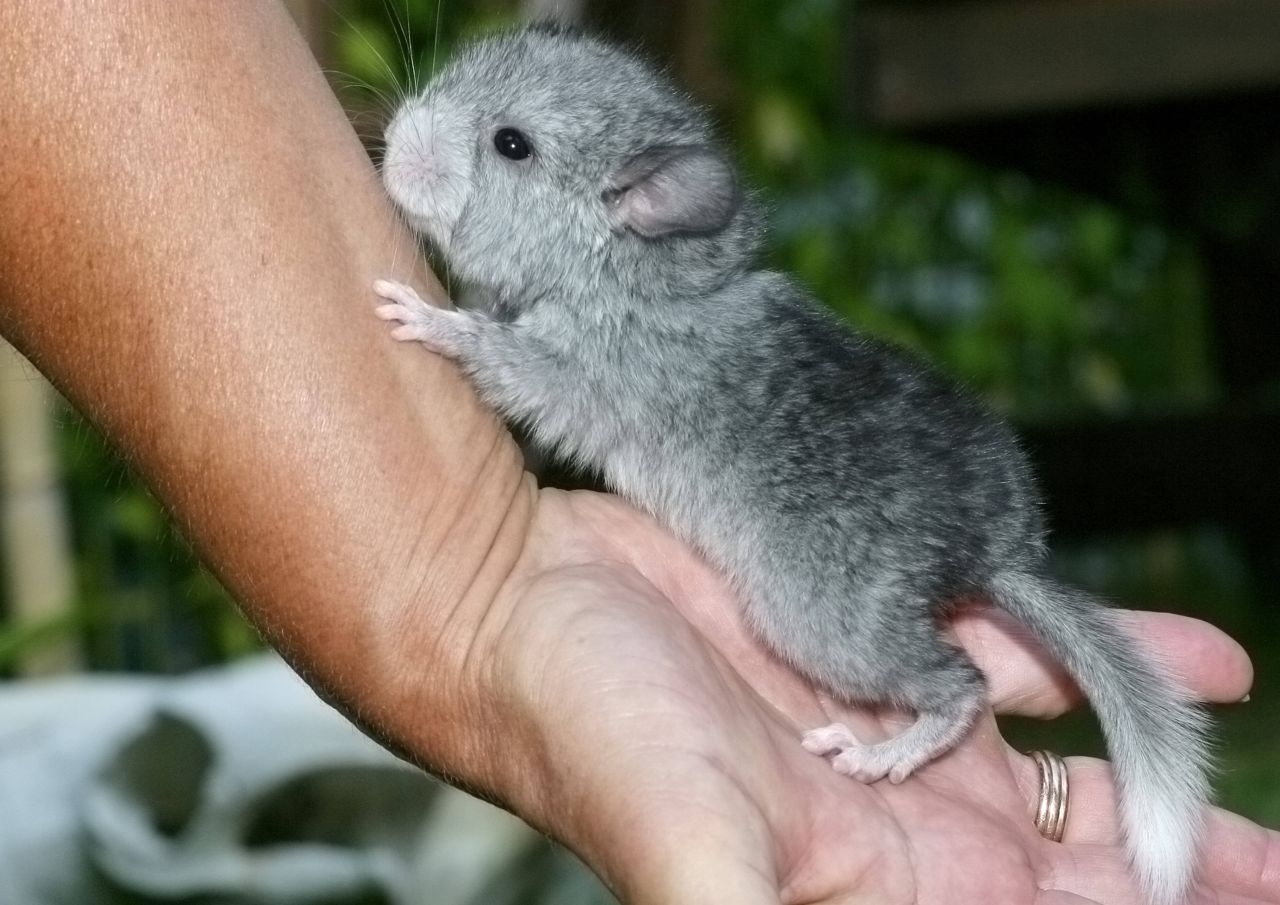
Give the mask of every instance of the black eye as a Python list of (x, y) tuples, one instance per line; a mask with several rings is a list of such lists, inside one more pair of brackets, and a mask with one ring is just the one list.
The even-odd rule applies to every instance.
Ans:
[(495, 149), (503, 156), (514, 161), (524, 160), (532, 155), (532, 149), (526, 137), (518, 130), (511, 128), (502, 128), (495, 133), (494, 140)]

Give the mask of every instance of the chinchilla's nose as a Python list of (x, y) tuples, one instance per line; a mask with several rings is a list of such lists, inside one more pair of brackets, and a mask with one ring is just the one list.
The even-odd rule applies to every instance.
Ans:
[(385, 132), (386, 145), (382, 165), (383, 182), (392, 199), (408, 217), (412, 226), (441, 241), (450, 233), (470, 192), (476, 127), (466, 113), (442, 98), (427, 96), (400, 109)]

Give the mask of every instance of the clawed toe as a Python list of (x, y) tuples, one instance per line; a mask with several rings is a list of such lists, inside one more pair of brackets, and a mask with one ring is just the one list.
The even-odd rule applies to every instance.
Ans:
[(823, 756), (832, 755), (831, 766), (837, 772), (866, 783), (876, 782), (886, 777), (894, 784), (901, 783), (929, 758), (913, 751), (899, 738), (873, 745), (862, 744), (845, 725), (837, 723), (807, 732), (802, 737), (802, 746), (811, 753)]
[(811, 753), (819, 755), (825, 755), (841, 751), (848, 747), (858, 745), (857, 741), (846, 725), (836, 723), (825, 727), (812, 730), (805, 733), (802, 739), (802, 746)]
[(874, 746), (865, 746), (860, 745), (846, 748), (832, 760), (832, 766), (835, 771), (865, 783), (874, 783), (885, 777), (895, 766), (891, 761), (879, 755)]
[(411, 286), (388, 280), (376, 280), (373, 284), (373, 291), (388, 302), (373, 309), (376, 316), (395, 325), (390, 335), (399, 342), (419, 342), (432, 351), (453, 359), (462, 359), (474, 344), (478, 328), (474, 318), (456, 310), (434, 306), (424, 301)]
[(379, 279), (374, 281), (373, 288), (374, 292), (381, 297), (405, 305), (423, 304), (416, 290), (406, 284), (388, 280)]
[(393, 321), (403, 321), (408, 319), (410, 315), (409, 310), (400, 304), (387, 304), (379, 306), (375, 310), (375, 315), (384, 320)]
[(881, 745), (865, 745), (859, 742), (848, 727), (838, 722), (828, 726), (806, 732), (802, 739), (802, 746), (811, 753), (823, 756), (833, 754), (832, 767), (837, 772), (868, 783), (878, 781), (898, 767)]
[(393, 339), (404, 342), (411, 341), (427, 341), (430, 337), (421, 327), (407, 323), (392, 330), (391, 335)]

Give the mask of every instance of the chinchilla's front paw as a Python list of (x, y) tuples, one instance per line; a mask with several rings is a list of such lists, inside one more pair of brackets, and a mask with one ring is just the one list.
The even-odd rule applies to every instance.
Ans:
[(429, 349), (452, 359), (462, 359), (473, 342), (477, 328), (475, 317), (467, 312), (439, 307), (424, 301), (412, 287), (395, 281), (378, 280), (373, 283), (374, 293), (389, 302), (375, 309), (376, 315), (384, 320), (400, 323), (392, 332), (393, 339), (420, 342)]

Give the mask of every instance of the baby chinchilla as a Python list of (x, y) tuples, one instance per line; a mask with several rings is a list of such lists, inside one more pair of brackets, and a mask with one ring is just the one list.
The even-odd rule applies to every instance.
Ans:
[(785, 275), (756, 269), (764, 213), (714, 140), (704, 113), (640, 59), (598, 40), (563, 30), (536, 28), (485, 40), (467, 49), (395, 117), (387, 133), (384, 182), (411, 224), (436, 244), (458, 276), (488, 301), (482, 312), (433, 308), (399, 283), (379, 282), (380, 316), (401, 323), (393, 334), (456, 360), (488, 402), (563, 456), (598, 469), (610, 486), (654, 515), (733, 579), (754, 632), (794, 668), (842, 700), (887, 702), (915, 710), (919, 719), (896, 738), (863, 746), (840, 724), (806, 733), (807, 749), (834, 756), (834, 769), (865, 781), (899, 781), (961, 740), (984, 705), (985, 679), (965, 654), (942, 637), (938, 622), (950, 601), (980, 594), (1019, 618), (1070, 671), (1099, 713), (1115, 763), (1126, 835), (1137, 875), (1154, 905), (1180, 903), (1191, 884), (1207, 784), (1203, 717), (1135, 646), (1108, 610), (1047, 575), (1037, 490), (1016, 441), (1005, 426), (919, 363), (848, 330)]

